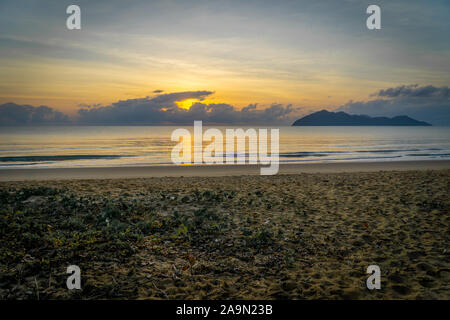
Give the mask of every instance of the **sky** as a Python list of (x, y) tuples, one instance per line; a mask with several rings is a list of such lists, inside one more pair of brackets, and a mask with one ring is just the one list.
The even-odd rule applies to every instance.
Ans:
[[(40, 121), (82, 121), (92, 123), (127, 121), (131, 124), (143, 119), (149, 123), (175, 123), (201, 115), (215, 122), (225, 118), (227, 123), (250, 122), (288, 122), (302, 115), (322, 109), (338, 110), (375, 115), (396, 115), (400, 112), (439, 124), (450, 124), (450, 107), (448, 89), (450, 82), (450, 3), (446, 1), (431, 1), (397, 0), (369, 2), (356, 0), (292, 1), (167, 0), (95, 1), (1, 0), (0, 5), (0, 124), (13, 124), (33, 115)], [(67, 30), (66, 25), (66, 7), (75, 3), (81, 7), (81, 30)], [(368, 30), (366, 26), (366, 9), (372, 3), (381, 7), (381, 30)], [(389, 90), (402, 92), (396, 95), (383, 94)]]

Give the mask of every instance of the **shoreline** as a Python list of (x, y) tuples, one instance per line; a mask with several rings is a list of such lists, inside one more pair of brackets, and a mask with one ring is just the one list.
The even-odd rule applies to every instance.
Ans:
[[(162, 177), (212, 177), (235, 176), (247, 176), (260, 175), (260, 171), (261, 165), (194, 165), (176, 166), (173, 165), (169, 166), (104, 167), (84, 168), (35, 168), (13, 169), (4, 169), (0, 170), (0, 181), (6, 182), (11, 181), (65, 180), (80, 179), (80, 180), (99, 179), (128, 179)], [(432, 170), (450, 169), (450, 160), (423, 160), (419, 161), (366, 162), (315, 163), (289, 164), (281, 164), (279, 170), (278, 175), (289, 174), (312, 173), (368, 172), (387, 171)]]

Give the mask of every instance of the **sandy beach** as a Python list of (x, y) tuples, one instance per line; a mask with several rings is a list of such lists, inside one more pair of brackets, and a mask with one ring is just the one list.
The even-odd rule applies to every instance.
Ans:
[[(346, 299), (450, 299), (449, 211), (450, 170), (448, 161), (424, 161), (403, 163), (360, 163), (283, 166), (277, 176), (259, 176), (256, 167), (242, 175), (243, 168), (178, 168), (169, 170), (141, 168), (96, 169), (0, 170), (0, 227), (2, 240), (0, 246), (0, 299), (7, 299)], [(82, 273), (82, 290), (69, 291), (66, 287), (66, 267), (71, 264), (79, 265)], [(381, 270), (381, 290), (368, 290), (366, 285), (368, 265), (378, 265)]]
[[(89, 168), (60, 168), (36, 169), (32, 168), (28, 169), (8, 169), (0, 170), (0, 181), (48, 180), (87, 179), (116, 179), (139, 178), (162, 177), (212, 177), (225, 176), (260, 175), (260, 165), (198, 165), (162, 166), (107, 167)], [(354, 162), (320, 163), (286, 164), (280, 164), (279, 170), (278, 174), (319, 173), (358, 172), (389, 171), (395, 170), (399, 171), (414, 170), (429, 170), (450, 169), (450, 160), (436, 160), (434, 161), (406, 161), (384, 162)]]

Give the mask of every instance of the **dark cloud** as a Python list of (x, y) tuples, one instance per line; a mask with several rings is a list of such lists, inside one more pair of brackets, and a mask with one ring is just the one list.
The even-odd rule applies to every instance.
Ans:
[(354, 114), (366, 114), (372, 116), (389, 116), (406, 115), (419, 120), (429, 122), (435, 125), (450, 125), (450, 103), (449, 88), (446, 86), (438, 87), (430, 85), (426, 86), (412, 85), (405, 85), (381, 90), (373, 94), (377, 99), (364, 102), (357, 102), (351, 101), (338, 108), (339, 111), (343, 111)]
[(418, 84), (406, 85), (381, 90), (371, 96), (387, 97), (391, 98), (402, 97), (417, 97), (428, 98), (432, 97), (437, 98), (448, 98), (450, 90), (447, 86), (440, 87), (436, 87), (431, 85), (425, 86), (419, 86)]
[(34, 125), (53, 124), (57, 124), (68, 123), (69, 119), (66, 115), (47, 106), (43, 106), (35, 107), (28, 105), (19, 105), (12, 103), (8, 103), (0, 105), (0, 125)]
[[(107, 106), (95, 105), (81, 105), (77, 117), (72, 120), (72, 124), (101, 125), (149, 125), (172, 124), (191, 124), (196, 120), (202, 120), (207, 124), (288, 124), (296, 118), (293, 114), (294, 108), (290, 105), (285, 106), (274, 104), (264, 109), (258, 109), (256, 103), (239, 110), (228, 104), (205, 104), (201, 102), (214, 92), (210, 91), (191, 91), (163, 94), (144, 98), (119, 101)], [(67, 115), (46, 106), (37, 107), (9, 103), (0, 106), (0, 125), (27, 125), (68, 123), (69, 119)], [(189, 110), (181, 108), (176, 103), (188, 99), (195, 99), (199, 101), (191, 106)]]
[(183, 119), (182, 114), (183, 109), (178, 108), (176, 102), (188, 99), (195, 99), (202, 100), (214, 92), (208, 91), (193, 91), (189, 92), (183, 92), (164, 94), (158, 95), (152, 98), (148, 97), (144, 98), (124, 100), (116, 102), (108, 106), (85, 108), (79, 110), (77, 122), (81, 124), (157, 124), (176, 123)]
[(196, 120), (202, 120), (207, 124), (265, 124), (288, 123), (292, 121), (292, 113), (294, 110), (291, 105), (285, 106), (275, 104), (267, 108), (260, 110), (257, 109), (257, 105), (250, 105), (240, 110), (229, 104), (206, 104), (199, 102), (192, 105), (189, 110), (179, 108), (176, 102), (188, 99), (197, 99), (201, 101), (214, 92), (208, 91), (194, 91), (192, 92), (182, 92), (159, 95), (153, 98), (131, 99), (114, 103), (109, 106), (85, 109), (80, 109), (78, 113), (79, 115), (77, 122), (81, 124), (189, 124)]
[(257, 109), (257, 104), (252, 104), (238, 111), (235, 107), (228, 104), (212, 104), (206, 105), (201, 103), (197, 103), (188, 110), (184, 112), (184, 116), (190, 120), (188, 121), (202, 120), (207, 123), (228, 124), (287, 124), (291, 122), (294, 117), (293, 113), (294, 109), (291, 105), (285, 106), (274, 104), (267, 108), (263, 109)]
[(164, 91), (162, 90), (157, 89), (159, 90), (154, 90), (153, 93), (157, 93), (155, 94), (161, 93)]

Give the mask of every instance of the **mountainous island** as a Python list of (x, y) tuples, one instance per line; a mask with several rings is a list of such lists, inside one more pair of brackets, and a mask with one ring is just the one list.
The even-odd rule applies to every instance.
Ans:
[(367, 115), (351, 115), (344, 112), (331, 112), (324, 110), (322, 110), (303, 117), (295, 121), (291, 126), (432, 126), (429, 123), (416, 120), (404, 115), (391, 118), (385, 117), (371, 117)]

